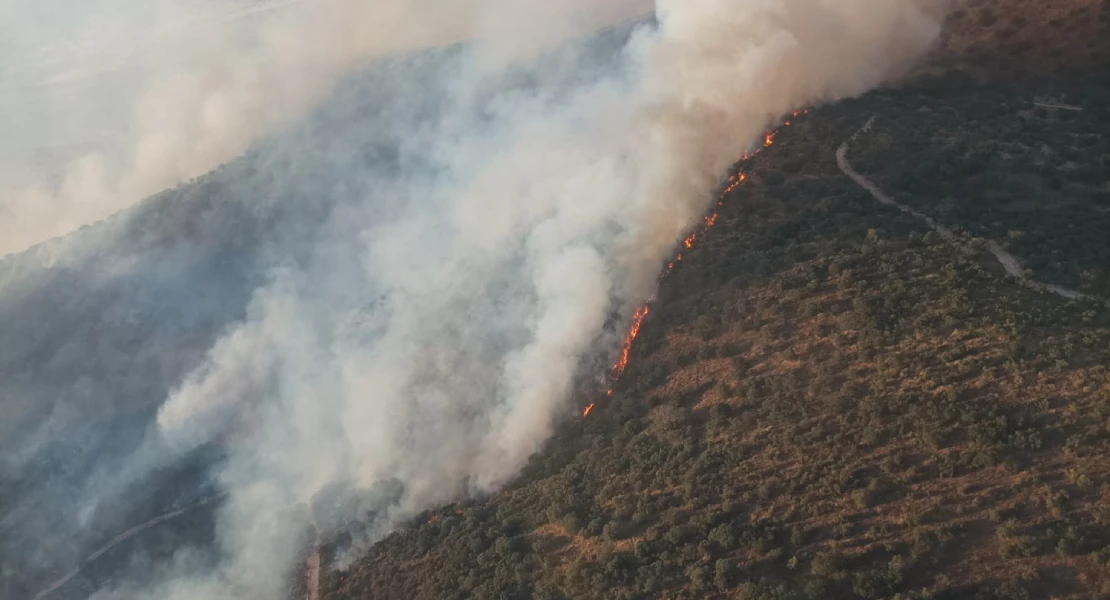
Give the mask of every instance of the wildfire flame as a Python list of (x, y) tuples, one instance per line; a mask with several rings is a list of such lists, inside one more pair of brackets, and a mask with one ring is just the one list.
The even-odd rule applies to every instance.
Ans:
[[(743, 173), (739, 173), (738, 175), (730, 178), (730, 183), (722, 192), (722, 198), (738, 188), (746, 179), (746, 175)], [(718, 202), (719, 207), (723, 205), (723, 202)]]
[[(639, 332), (643, 320), (649, 312), (649, 306), (646, 304), (634, 313), (629, 331), (625, 338), (620, 356), (611, 368), (610, 377), (614, 380), (619, 380), (627, 366), (632, 344)], [(739, 187), (747, 178), (746, 173), (740, 172), (728, 178), (729, 183), (721, 193), (717, 206), (723, 206), (723, 200), (730, 193)], [(673, 261), (669, 262), (663, 272), (661, 278), (670, 274), (683, 257), (683, 253), (678, 253)], [(702, 231), (707, 230), (715, 225), (719, 214), (715, 212), (708, 216), (704, 217), (704, 227)], [(692, 248), (698, 236), (698, 232), (694, 232), (684, 239), (683, 246), (686, 250)], [(774, 138), (777, 132), (765, 132), (763, 147), (768, 147), (774, 144)], [(582, 410), (583, 417), (588, 416), (595, 409), (595, 404), (591, 403)], [(793, 118), (809, 113), (808, 109), (792, 112)], [(745, 150), (742, 160), (747, 161), (751, 154)], [(607, 396), (612, 396), (614, 390), (610, 388), (605, 391)], [(784, 126), (791, 126), (791, 121), (786, 119)], [(757, 154), (760, 149), (754, 150)]]
[(636, 310), (633, 316), (631, 326), (629, 332), (626, 336), (620, 357), (613, 367), (611, 373), (612, 379), (619, 379), (627, 366), (629, 354), (633, 342), (639, 332), (643, 320), (649, 312), (649, 307), (646, 305)]

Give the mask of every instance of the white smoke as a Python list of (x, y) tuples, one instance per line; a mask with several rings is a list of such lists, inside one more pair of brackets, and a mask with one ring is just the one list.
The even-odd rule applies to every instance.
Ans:
[(593, 3), (573, 0), (531, 6), (507, 0), (391, 0), (373, 3), (348, 0), (50, 0), (0, 6), (0, 117), (0, 219), (0, 255), (15, 252), (99, 220), (147, 196), (199, 175), (241, 154), (248, 146), (316, 104), (343, 73), (373, 58), (450, 44), (478, 36), (493, 42), (501, 55), (527, 55), (585, 29), (650, 11), (650, 0), (614, 0), (599, 9), (586, 10)]
[[(319, 3), (293, 20), (267, 30), (247, 59), (273, 65), (273, 70), (242, 67), (251, 77), (234, 76), (239, 61), (229, 61), (231, 87), (187, 77), (174, 92), (197, 112), (156, 114), (151, 123), (189, 123), (188, 132), (219, 130), (220, 149), (205, 147), (170, 178), (191, 175), (235, 154), (270, 128), (311, 105), (344, 70), (379, 51), (423, 47), (434, 41), (474, 40), (448, 85), (447, 111), (406, 140), (406, 151), (436, 163), (435, 173), (408, 168), (398, 179), (362, 190), (367, 202), (335, 216), (320, 232), (316, 256), (309, 264), (284, 268), (256, 293), (246, 321), (229, 331), (161, 408), (158, 434), (181, 449), (220, 439), (231, 455), (218, 479), (229, 495), (219, 520), (219, 543), (228, 559), (216, 569), (177, 573), (141, 594), (161, 598), (279, 597), (310, 521), (326, 528), (375, 516), (362, 541), (371, 542), (398, 522), (432, 506), (496, 489), (510, 480), (571, 412), (567, 401), (576, 378), (621, 337), (606, 325), (614, 313), (627, 316), (653, 293), (660, 267), (709, 205), (719, 178), (777, 116), (809, 104), (859, 94), (897, 73), (925, 51), (938, 32), (937, 19), (914, 0), (658, 0), (658, 27), (642, 27), (623, 50), (620, 67), (607, 77), (553, 92), (488, 94), (488, 83), (510, 69), (522, 69), (551, 42), (585, 34), (635, 5), (550, 2), (533, 11), (519, 2), (426, 0), (356, 10), (346, 3)], [(291, 95), (243, 124), (232, 117), (261, 109), (257, 89), (273, 90), (278, 80)], [(180, 130), (153, 141), (153, 156), (175, 156)], [(336, 234), (359, 247), (359, 256), (334, 256)], [(152, 159), (124, 169), (145, 177), (162, 163)], [(353, 500), (323, 512), (337, 488)], [(396, 218), (374, 210), (382, 201), (405, 209)], [(300, 77), (319, 67), (318, 78), (285, 80), (286, 68)], [(303, 39), (305, 32), (327, 32), (327, 39)], [(382, 497), (378, 491), (388, 483), (397, 490)]]

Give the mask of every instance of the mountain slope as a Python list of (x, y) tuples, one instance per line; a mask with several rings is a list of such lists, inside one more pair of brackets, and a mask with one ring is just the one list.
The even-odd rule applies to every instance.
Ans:
[[(818, 110), (781, 132), (769, 150), (740, 166), (750, 178), (725, 199), (717, 221), (666, 279), (633, 347), (629, 368), (612, 397), (582, 398), (597, 405), (588, 417), (567, 426), (512, 487), (486, 501), (444, 508), (383, 541), (347, 571), (325, 573), (323, 591), (327, 598), (581, 598), (891, 598), (1088, 598), (1110, 593), (1110, 467), (1104, 458), (1110, 434), (1110, 290), (1099, 265), (1109, 248), (1105, 233), (1106, 139), (1091, 144), (1084, 134), (1107, 130), (1106, 85), (1085, 78), (1021, 79), (1011, 87), (980, 87), (956, 77), (879, 93)], [(874, 129), (854, 141), (848, 156), (893, 195), (959, 233), (948, 242), (912, 215), (879, 203), (836, 168), (835, 149), (876, 114)], [(985, 245), (990, 240), (1005, 244), (1041, 278), (1081, 287), (1088, 297), (1070, 302), (1007, 277)], [(1043, 95), (1076, 98), (1085, 107), (1062, 127), (1032, 104)], [(1044, 160), (1043, 145), (1070, 157), (1066, 167)], [(1039, 163), (1034, 187), (1026, 172)]]
[[(589, 418), (568, 424), (504, 495), (443, 509), (383, 541), (345, 574), (323, 570), (325, 597), (889, 597), (895, 593), (957, 597), (1089, 597), (1105, 589), (1108, 524), (1104, 453), (1107, 431), (1106, 208), (1105, 78), (1107, 4), (1088, 1), (1047, 5), (994, 0), (956, 11), (928, 72), (964, 71), (992, 84), (949, 75), (816, 111), (783, 132), (769, 151), (742, 165), (751, 179), (728, 198), (717, 222), (664, 283), (632, 351), (632, 364), (611, 398), (582, 395), (580, 404), (597, 403)], [(136, 445), (159, 404), (226, 325), (243, 317), (252, 292), (282, 260), (303, 261), (311, 231), (360, 184), (343, 180), (352, 173), (386, 173), (399, 162), (394, 138), (412, 125), (389, 122), (370, 76), (315, 122), (271, 140), (243, 159), (82, 234), (116, 243), (58, 261), (48, 248), (9, 258), (0, 268), (10, 293), (0, 303), (0, 373), (6, 374), (5, 401), (30, 411), (5, 423), (0, 442), (15, 448), (41, 430), (62, 441), (10, 459), (0, 473), (4, 565), (0, 596), (33, 593), (121, 531), (205, 494), (208, 456), (123, 491), (76, 539), (52, 515), (74, 515), (93, 461), (123, 455)], [(56, 596), (79, 597), (127, 572), (148, 569), (131, 555), (168, 556), (184, 543), (210, 544), (212, 516), (207, 512), (144, 533)], [(852, 163), (900, 201), (960, 232), (955, 242), (936, 238), (918, 219), (877, 202), (836, 169), (835, 149), (873, 115), (876, 128), (851, 146)], [(1091, 298), (1067, 303), (1007, 277), (984, 245), (1000, 243), (1021, 259), (1033, 278), (1079, 289)], [(1064, 68), (1086, 68), (1077, 76), (1035, 79), (1020, 73)], [(321, 150), (316, 160), (296, 161), (284, 149), (298, 145)], [(341, 539), (324, 547), (331, 566), (347, 563)], [(1038, 107), (1035, 103), (1075, 105), (1083, 111)], [(102, 264), (127, 266), (104, 274)]]
[(1055, 73), (1062, 70), (1098, 68), (1105, 69), (1110, 63), (1110, 6), (1103, 0), (1070, 0), (1062, 2), (1039, 2), (1035, 0), (968, 0), (956, 2), (948, 16), (942, 36), (926, 68), (933, 70), (960, 69), (994, 79), (1018, 76), (1028, 73)]

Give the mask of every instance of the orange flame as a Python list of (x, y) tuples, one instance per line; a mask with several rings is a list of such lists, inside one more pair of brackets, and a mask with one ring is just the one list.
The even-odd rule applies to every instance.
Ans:
[[(746, 179), (746, 174), (742, 173), (730, 178), (730, 183), (722, 192), (721, 196), (722, 198), (738, 188)], [(718, 204), (721, 205), (720, 201)]]
[(613, 367), (611, 373), (612, 379), (618, 379), (623, 373), (628, 363), (628, 359), (632, 344), (639, 332), (643, 320), (649, 312), (649, 307), (646, 305), (635, 311), (629, 332), (625, 339), (620, 357)]
[(583, 417), (587, 417), (593, 409), (595, 405), (595, 404), (592, 403), (587, 406), (583, 409), (582, 415)]
[[(649, 307), (646, 305), (635, 311), (629, 331), (625, 338), (620, 357), (612, 367), (610, 375), (613, 380), (619, 380), (627, 366), (632, 343), (639, 333), (642, 322), (649, 312)], [(723, 190), (718, 206), (723, 206), (724, 197), (734, 190), (747, 179), (747, 175), (741, 171), (729, 178), (729, 185)], [(678, 253), (673, 260), (667, 264), (661, 278), (670, 274), (683, 257), (683, 253)], [(704, 231), (714, 226), (718, 217), (716, 212), (704, 217)], [(695, 231), (683, 240), (683, 248), (691, 249), (699, 234)], [(773, 146), (776, 132), (765, 132), (763, 148)], [(583, 417), (587, 417), (596, 405), (592, 403), (583, 409)], [(794, 111), (792, 116), (797, 117), (801, 114), (808, 114), (808, 108), (800, 111)], [(745, 151), (742, 160), (748, 160), (752, 153)], [(611, 387), (605, 391), (607, 396), (612, 396), (613, 391)], [(783, 126), (790, 126), (792, 121), (786, 120)], [(754, 153), (760, 152), (762, 148), (756, 148)]]

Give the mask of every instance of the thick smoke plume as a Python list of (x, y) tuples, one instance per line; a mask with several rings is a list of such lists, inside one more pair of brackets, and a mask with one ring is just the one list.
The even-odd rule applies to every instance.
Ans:
[[(527, 10), (518, 2), (487, 0), (391, 3), (360, 9), (336, 0), (289, 7), (298, 15), (266, 25), (248, 52), (232, 52), (227, 80), (184, 79), (178, 94), (195, 113), (152, 117), (156, 129), (202, 117), (204, 134), (181, 156), (176, 143), (197, 130), (167, 132), (158, 151), (181, 169), (168, 174), (132, 156), (128, 163), (104, 194), (124, 202), (155, 188), (121, 181), (148, 177), (159, 185), (200, 172), (243, 151), (252, 141), (316, 103), (342, 74), (376, 56), (457, 42), (461, 45), (421, 55), (437, 66), (435, 80), (375, 91), (402, 99), (379, 118), (392, 144), (388, 167), (364, 178), (311, 229), (307, 253), (274, 246), (266, 281), (254, 292), (244, 319), (229, 328), (164, 401), (144, 443), (111, 477), (132, 482), (202, 447), (218, 443), (227, 455), (215, 477), (227, 496), (218, 516), (219, 564), (183, 559), (152, 583), (102, 590), (103, 597), (211, 598), (280, 597), (311, 526), (328, 533), (351, 529), (363, 546), (428, 507), (495, 490), (509, 481), (573, 411), (567, 402), (577, 376), (601, 374), (622, 335), (612, 316), (626, 318), (653, 293), (661, 267), (706, 209), (723, 173), (778, 116), (806, 105), (856, 95), (899, 73), (925, 51), (939, 30), (933, 7), (911, 0), (658, 0), (655, 23), (639, 25), (599, 68), (578, 73), (587, 39), (598, 26), (638, 12), (638, 3), (551, 2)], [(50, 212), (72, 205), (85, 183), (68, 200), (65, 185), (45, 195)], [(88, 487), (90, 505), (106, 503), (110, 477)], [(178, 161), (194, 148), (203, 159)]]

